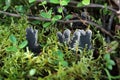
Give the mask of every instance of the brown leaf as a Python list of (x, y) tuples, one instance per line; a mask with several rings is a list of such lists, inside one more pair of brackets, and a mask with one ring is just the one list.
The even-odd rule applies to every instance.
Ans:
[(120, 24), (117, 24), (115, 27), (115, 32), (118, 30), (120, 30)]

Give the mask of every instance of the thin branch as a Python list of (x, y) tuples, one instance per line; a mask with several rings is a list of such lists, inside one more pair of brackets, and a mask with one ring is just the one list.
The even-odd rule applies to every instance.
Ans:
[[(106, 34), (112, 38), (114, 38), (112, 34), (103, 28), (101, 27), (103, 26), (100, 26), (97, 24), (93, 22), (80, 19), (81, 20), (70, 20), (66, 21), (62, 20), (58, 20), (55, 22), (65, 23), (78, 22), (82, 21), (83, 23), (87, 23), (94, 26), (98, 29), (102, 31), (102, 32)], [(50, 19), (48, 19), (40, 17), (27, 16), (28, 19), (34, 20), (47, 21), (53, 21)], [(11, 13), (2, 11), (0, 9), (0, 14), (2, 14), (14, 17), (19, 17), (17, 18), (23, 17), (18, 14)]]
[[(77, 7), (77, 4), (80, 2), (72, 0), (71, 0), (67, 6), (77, 8), (104, 8), (108, 9), (113, 12), (117, 15), (120, 15), (120, 13), (117, 12), (117, 10), (109, 6), (106, 6), (98, 4), (90, 3), (92, 4), (81, 6), (82, 7)], [(37, 0), (37, 2), (40, 2), (45, 1), (43, 0)], [(49, 4), (50, 2), (50, 0), (46, 0)]]
[(86, 23), (87, 23), (94, 26), (101, 31), (109, 36), (113, 39), (114, 39), (114, 36), (109, 32), (103, 28), (101, 27), (103, 26), (99, 26), (99, 25), (95, 23), (90, 21), (86, 21)]
[(119, 8), (120, 11), (120, 0), (112, 0)]
[(115, 14), (113, 13), (110, 17), (108, 25), (108, 31), (110, 31), (112, 26), (113, 21)]
[(4, 14), (9, 16), (18, 17), (22, 17), (20, 15), (16, 14), (3, 11), (0, 10), (0, 14)]
[(82, 7), (86, 7), (95, 8), (104, 8), (108, 9), (113, 12), (117, 14), (118, 16), (117, 10), (109, 6), (106, 6), (98, 4), (91, 4), (93, 3), (90, 4)]
[[(112, 15), (110, 17), (107, 29), (107, 31), (109, 31), (110, 33), (112, 25), (115, 14), (113, 12)], [(107, 36), (107, 42), (110, 42), (110, 38), (111, 37)]]

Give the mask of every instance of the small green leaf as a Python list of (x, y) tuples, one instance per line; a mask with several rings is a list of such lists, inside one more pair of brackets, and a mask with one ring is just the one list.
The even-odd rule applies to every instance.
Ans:
[[(52, 10), (51, 8), (48, 12), (49, 15), (51, 16), (52, 12)], [(50, 18), (51, 18), (51, 17), (50, 17)]]
[(63, 17), (60, 15), (56, 15), (51, 19), (54, 21), (61, 19)]
[(71, 19), (72, 17), (72, 15), (70, 14), (66, 16), (65, 19)]
[(103, 11), (103, 14), (106, 15), (108, 14), (108, 11), (107, 6), (108, 6), (105, 2), (104, 7), (105, 7)]
[(66, 1), (68, 3), (71, 1), (69, 0), (63, 0)]
[(4, 6), (3, 8), (5, 12), (9, 7), (8, 6)]
[(84, 6), (80, 1), (77, 5), (77, 7), (81, 7)]
[(120, 44), (116, 41), (112, 41), (110, 44), (110, 47), (113, 49), (111, 50), (115, 50), (118, 46)]
[(110, 60), (110, 54), (105, 54), (104, 57), (105, 60), (108, 61)]
[(61, 62), (62, 59), (63, 62), (64, 58), (64, 53), (63, 55), (62, 51), (58, 50), (57, 53), (58, 58)]
[(59, 4), (59, 0), (50, 0), (50, 3)]
[(34, 25), (40, 24), (40, 21), (36, 20), (35, 20), (30, 23)]
[(69, 0), (61, 0), (60, 3), (60, 5), (65, 6), (66, 4), (67, 6), (70, 1), (71, 0)]
[(83, 0), (82, 3), (84, 5), (89, 5), (90, 4), (90, 0)]
[(52, 53), (56, 56), (57, 56), (59, 61), (65, 60), (64, 59), (64, 55), (61, 50), (58, 50)]
[(107, 65), (107, 68), (110, 70), (112, 70), (112, 65)]
[(45, 1), (42, 2), (38, 5), (44, 5), (48, 3)]
[(10, 37), (9, 38), (12, 43), (15, 44), (17, 43), (17, 41), (14, 35), (10, 35)]
[(60, 0), (60, 5), (64, 6), (68, 4), (69, 3), (64, 0), (62, 0), (61, 2)]
[(49, 27), (51, 24), (51, 22), (45, 22), (43, 25), (44, 28)]
[(59, 13), (62, 13), (63, 9), (62, 7), (59, 7), (58, 10)]
[(23, 5), (19, 5), (21, 6), (15, 6), (16, 10), (19, 12), (24, 12), (25, 11), (25, 7), (24, 9)]
[(51, 17), (51, 13), (41, 12), (40, 15), (41, 16), (44, 18), (46, 18), (50, 19)]
[(6, 51), (10, 52), (13, 51), (11, 52), (16, 52), (18, 49), (14, 46), (10, 46), (6, 48)]
[(21, 49), (25, 47), (28, 43), (28, 41), (26, 40), (22, 42), (18, 47)]
[(32, 69), (29, 71), (29, 75), (32, 76), (36, 73), (36, 69)]
[(113, 60), (109, 60), (108, 64), (109, 63), (111, 65), (115, 65), (115, 62)]
[(11, 5), (11, 0), (5, 0), (5, 3), (7, 7), (10, 7)]
[(57, 53), (59, 56), (63, 57), (64, 56), (61, 50), (58, 50)]
[(62, 66), (63, 66), (67, 67), (68, 65), (69, 64), (65, 61), (61, 61)]
[(32, 3), (36, 1), (37, 0), (29, 0), (29, 3)]
[(46, 13), (46, 11), (45, 13), (44, 11), (40, 13), (40, 16), (44, 17), (45, 19), (47, 14)]

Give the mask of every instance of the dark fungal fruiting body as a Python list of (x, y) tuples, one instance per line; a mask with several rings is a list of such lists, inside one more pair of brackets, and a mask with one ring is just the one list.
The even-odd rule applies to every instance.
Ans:
[(26, 29), (26, 38), (28, 42), (28, 46), (29, 50), (33, 52), (37, 55), (38, 54), (41, 52), (41, 46), (37, 43), (38, 31), (39, 30), (34, 29), (30, 27)]

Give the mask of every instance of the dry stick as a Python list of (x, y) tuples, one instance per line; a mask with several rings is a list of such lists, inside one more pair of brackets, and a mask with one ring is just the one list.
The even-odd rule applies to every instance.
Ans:
[(103, 28), (101, 27), (103, 26), (99, 26), (99, 25), (95, 23), (90, 21), (87, 21), (85, 22), (91, 25), (94, 25), (97, 29), (101, 30), (101, 31), (109, 36), (113, 39), (115, 39), (113, 35), (109, 32)]
[[(100, 26), (97, 24), (93, 22), (85, 20), (79, 19), (81, 20), (70, 20), (66, 21), (62, 20), (58, 20), (55, 22), (65, 23), (78, 22), (82, 21), (83, 23), (87, 23), (96, 27), (96, 28), (101, 30), (101, 31), (109, 36), (114, 39), (113, 35), (107, 31), (103, 28), (101, 27), (103, 26)], [(39, 17), (27, 16), (28, 19), (34, 20), (47, 21), (51, 21), (53, 20), (49, 19)], [(9, 15), (7, 16), (19, 17), (17, 18), (23, 17), (18, 14), (11, 13), (2, 11), (0, 9), (0, 14)]]
[(69, 5), (71, 6), (67, 5), (70, 7), (77, 8), (103, 8), (104, 9), (105, 8), (113, 12), (117, 15), (120, 15), (120, 13), (117, 13), (119, 12), (115, 9), (109, 6), (99, 5), (101, 4), (95, 4), (91, 3), (91, 4), (80, 7), (76, 7), (76, 5), (74, 6)]
[(15, 17), (22, 17), (20, 15), (16, 14), (3, 11), (0, 10), (0, 13), (3, 14)]
[(117, 14), (120, 14), (116, 12), (118, 11), (117, 10), (109, 6), (106, 6), (98, 4), (91, 4), (93, 3), (90, 4), (82, 7), (86, 7), (99, 8), (104, 8), (108, 9), (113, 12)]
[[(75, 6), (80, 2), (72, 0), (71, 0), (67, 6), (73, 7), (76, 8), (82, 8), (87, 7), (85, 8), (89, 7), (90, 9), (90, 7), (95, 8), (104, 8), (108, 9), (113, 12), (117, 14), (118, 15), (120, 15), (120, 13), (117, 12), (117, 10), (109, 6), (106, 6), (98, 4), (90, 3), (89, 5), (85, 5), (80, 7)], [(45, 0), (36, 0), (38, 1), (36, 2), (41, 2)], [(50, 0), (46, 0), (49, 4), (50, 2)], [(70, 5), (69, 6), (69, 4), (70, 4)]]
[(119, 8), (120, 11), (120, 0), (112, 0)]
[[(110, 17), (109, 22), (107, 28), (108, 31), (110, 31), (112, 26), (113, 21), (115, 14), (113, 12), (112, 15)], [(110, 38), (111, 37), (107, 36), (107, 41), (110, 42)]]

